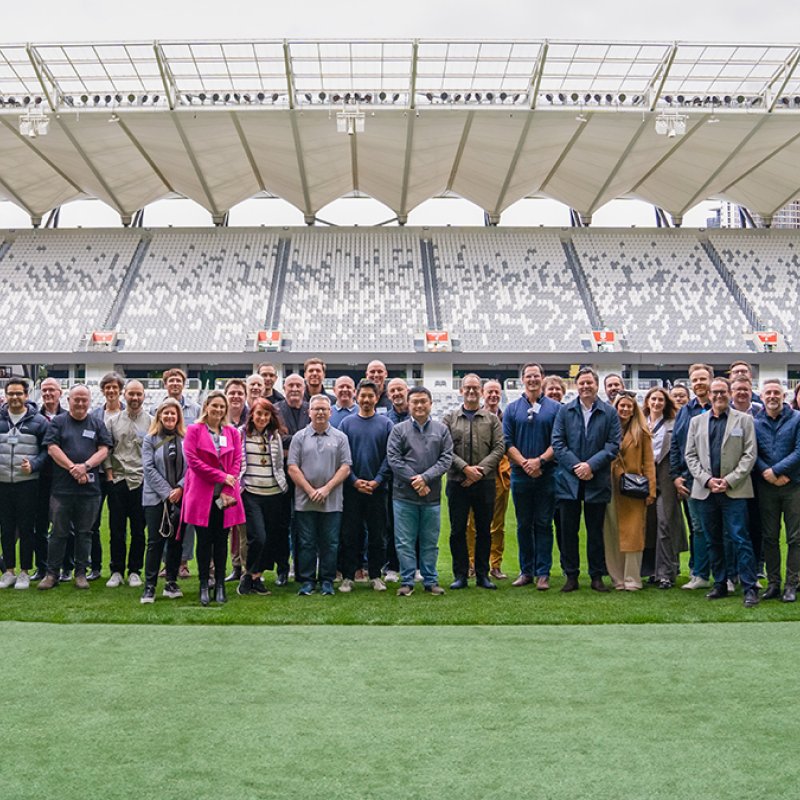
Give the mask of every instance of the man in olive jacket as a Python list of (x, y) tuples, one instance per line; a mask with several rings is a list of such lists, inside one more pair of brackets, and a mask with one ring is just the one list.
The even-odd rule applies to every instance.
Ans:
[(505, 452), (502, 424), (497, 416), (480, 407), (482, 384), (479, 375), (469, 374), (462, 379), (461, 394), (464, 399), (462, 406), (449, 412), (443, 420), (453, 438), (453, 460), (447, 474), (447, 493), (451, 528), (450, 545), (455, 580), (449, 588), (457, 590), (468, 586), (469, 558), (466, 535), (469, 512), (473, 511), (476, 529), (475, 560), (476, 586), (486, 589), (497, 589), (488, 576), (491, 541), (491, 524), (494, 508), (495, 482), (498, 465)]

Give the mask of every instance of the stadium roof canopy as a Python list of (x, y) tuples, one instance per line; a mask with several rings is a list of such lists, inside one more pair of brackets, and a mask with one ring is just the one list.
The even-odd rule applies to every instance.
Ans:
[(704, 198), (727, 198), (768, 218), (800, 192), (800, 45), (645, 42), (388, 40), (384, 41), (273, 41), (0, 45), (0, 195), (22, 207), (35, 219), (65, 202), (81, 197), (99, 197), (128, 220), (135, 211), (164, 196), (187, 196), (207, 208), (218, 222), (237, 203), (255, 196), (279, 196), (301, 209), (310, 223), (321, 207), (342, 196), (367, 195), (384, 202), (403, 222), (410, 209), (432, 197), (450, 194), (470, 199), (495, 217), (522, 197), (549, 197), (563, 202), (587, 217), (612, 198), (635, 197), (664, 208), (677, 219)]

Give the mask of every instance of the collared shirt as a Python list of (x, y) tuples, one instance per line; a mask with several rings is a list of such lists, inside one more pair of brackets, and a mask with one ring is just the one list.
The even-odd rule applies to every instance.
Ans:
[(648, 418), (648, 426), (650, 430), (652, 439), (652, 445), (655, 461), (658, 463), (661, 459), (666, 430), (664, 426), (664, 418), (662, 415), (651, 428), (650, 425), (651, 420)]
[[(352, 465), (352, 460), (348, 439), (343, 433), (329, 425), (324, 432), (318, 433), (310, 424), (293, 435), (286, 464), (298, 466), (306, 480), (313, 488), (320, 488), (328, 482), (342, 465)], [(343, 502), (343, 486), (341, 482), (330, 493), (323, 503), (313, 503), (305, 492), (297, 484), (295, 488), (295, 511), (337, 512), (342, 510)]]
[[(73, 463), (84, 463), (95, 454), (101, 446), (112, 447), (113, 441), (102, 419), (90, 413), (80, 422), (67, 413), (58, 415), (50, 423), (43, 442), (44, 446), (57, 445)], [(99, 467), (95, 467), (90, 473), (94, 476), (88, 483), (80, 484), (74, 480), (66, 469), (53, 461), (53, 476), (52, 491), (53, 495), (100, 495), (100, 488), (98, 479)]]
[(330, 423), (335, 429), (340, 429), (342, 422), (350, 416), (358, 412), (358, 406), (354, 404), (348, 408), (342, 407), (338, 403), (333, 407), (331, 415)]
[(711, 469), (712, 476), (716, 478), (721, 478), (721, 452), (723, 440), (728, 418), (727, 412), (723, 412), (719, 416), (715, 416), (713, 413), (709, 414), (709, 446)]
[(125, 480), (129, 489), (133, 490), (142, 485), (143, 479), (142, 448), (143, 440), (149, 429), (152, 417), (142, 409), (136, 417), (132, 418), (127, 411), (116, 415), (107, 421), (106, 426), (113, 440), (113, 450), (103, 465), (104, 469), (111, 469), (113, 473), (113, 480), (115, 484)]
[(583, 415), (584, 425), (585, 430), (588, 430), (588, 427), (591, 416), (596, 404), (594, 401), (591, 406), (587, 408), (582, 401), (578, 401)]
[[(505, 443), (507, 448), (515, 447), (524, 458), (538, 458), (550, 447), (554, 423), (561, 409), (561, 404), (541, 394), (532, 404), (526, 394), (522, 394), (519, 398), (507, 406), (502, 421)], [(538, 480), (528, 476), (520, 466), (512, 463), (512, 481), (526, 483)], [(545, 475), (552, 476), (555, 469), (555, 461), (541, 464)]]

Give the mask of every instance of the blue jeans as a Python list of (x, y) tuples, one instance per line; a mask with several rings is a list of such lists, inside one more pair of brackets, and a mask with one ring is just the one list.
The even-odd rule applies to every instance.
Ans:
[(705, 501), (689, 498), (687, 502), (691, 523), (693, 542), (692, 553), (691, 574), (708, 581), (710, 574), (710, 568), (708, 535), (705, 528), (701, 511), (701, 506)]
[[(698, 501), (702, 526), (708, 537), (709, 552), (715, 585), (723, 587), (728, 579), (733, 580), (736, 576), (737, 569), (742, 586), (745, 591), (755, 588), (756, 578), (756, 567), (754, 554), (747, 526), (748, 513), (747, 500), (731, 498), (724, 494), (711, 494), (706, 500)], [(732, 563), (726, 563), (725, 540), (730, 541), (734, 554)]]
[(511, 491), (517, 519), (517, 533), (520, 568), (520, 574), (528, 576), (549, 576), (552, 565), (553, 536), (552, 523), (555, 511), (555, 498), (553, 482), (551, 476), (533, 481), (511, 483)]
[(417, 568), (416, 545), (419, 540), (419, 567), (425, 587), (435, 585), (438, 581), (437, 564), (440, 527), (440, 504), (420, 504), (402, 500), (394, 499), (393, 504), (395, 535), (395, 544), (400, 566), (402, 585), (414, 587), (415, 573)]
[(314, 583), (317, 578), (317, 561), (319, 564), (319, 582), (329, 581), (333, 582), (336, 576), (337, 559), (342, 512), (295, 511), (294, 517), (297, 537), (297, 580), (302, 583)]

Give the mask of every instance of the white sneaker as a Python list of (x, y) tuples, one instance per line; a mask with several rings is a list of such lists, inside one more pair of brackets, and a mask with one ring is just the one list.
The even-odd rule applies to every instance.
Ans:
[(350, 579), (344, 578), (341, 583), (339, 587), (339, 592), (348, 593), (352, 591), (353, 587), (353, 581)]
[(376, 578), (371, 581), (373, 590), (375, 591), (382, 592), (387, 590), (386, 584), (380, 578)]
[(118, 572), (113, 572), (109, 579), (106, 583), (106, 587), (111, 588), (117, 588), (123, 584), (124, 580), (122, 574)]
[(139, 574), (135, 572), (129, 573), (128, 584), (129, 586), (135, 588), (142, 587), (143, 583)]
[(733, 594), (735, 591), (735, 585), (733, 581), (729, 579), (728, 581), (727, 579), (727, 590), (729, 594)]
[(385, 581), (388, 583), (396, 583), (400, 582), (400, 577), (397, 571), (391, 570), (387, 570), (385, 577)]
[(423, 578), (421, 573), (419, 569), (415, 571), (415, 576), (414, 578), (415, 582), (423, 582)]
[(30, 580), (29, 576), (27, 572), (21, 571), (17, 577), (14, 589), (23, 590), (28, 589), (30, 585)]
[(9, 588), (14, 586), (17, 580), (17, 578), (13, 571), (7, 570), (0, 578), (0, 589), (4, 589)]
[(692, 576), (688, 582), (681, 587), (683, 589), (692, 590), (697, 589), (706, 588), (710, 587), (710, 582), (697, 576)]

